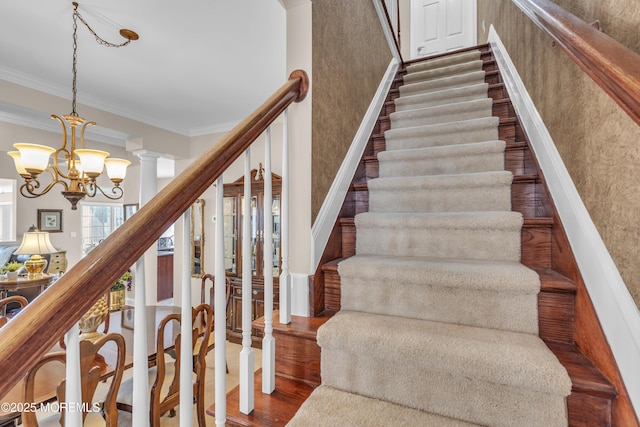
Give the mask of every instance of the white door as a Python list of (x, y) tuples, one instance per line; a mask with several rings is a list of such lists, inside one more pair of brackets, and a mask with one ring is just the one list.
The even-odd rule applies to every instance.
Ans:
[(411, 15), (411, 59), (415, 58), (437, 54), (475, 45), (477, 40), (476, 29), (476, 15), (477, 5), (476, 0), (412, 0)]

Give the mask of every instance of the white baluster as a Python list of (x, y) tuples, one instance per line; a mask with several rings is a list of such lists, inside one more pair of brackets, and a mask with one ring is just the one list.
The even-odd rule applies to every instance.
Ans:
[(254, 352), (251, 346), (252, 342), (252, 329), (251, 325), (252, 303), (252, 284), (251, 259), (251, 182), (250, 149), (247, 149), (245, 153), (244, 180), (244, 197), (242, 233), (243, 233), (242, 250), (242, 258), (244, 261), (242, 267), (242, 343), (243, 347), (240, 356), (240, 411), (245, 414), (249, 414), (254, 408)]
[[(191, 307), (192, 295), (190, 268), (183, 268), (182, 272), (181, 313), (181, 346), (180, 350), (182, 355), (188, 355), (192, 353), (192, 311)], [(191, 408), (193, 404), (193, 385), (192, 381), (193, 363), (193, 357), (181, 357), (180, 372), (180, 407), (185, 409), (180, 411), (180, 426), (193, 426), (193, 411), (185, 408)], [(182, 266), (190, 266), (190, 235), (185, 231), (190, 230), (190, 213), (188, 209), (182, 216), (183, 230), (183, 237)], [(208, 345), (208, 343), (203, 343), (203, 345)]]
[(226, 310), (224, 248), (224, 234), (223, 201), (224, 190), (223, 177), (222, 175), (217, 179), (216, 188), (216, 211), (215, 254), (215, 275), (214, 296), (215, 354), (215, 414), (217, 427), (224, 427), (226, 420)]
[[(80, 364), (79, 333), (79, 328), (77, 322), (66, 334), (65, 340), (66, 342), (66, 403), (74, 405), (74, 409), (79, 407), (82, 401), (81, 385)], [(82, 411), (78, 410), (67, 410), (65, 413), (65, 427), (78, 427), (82, 426)]]
[(264, 213), (263, 217), (264, 225), (263, 273), (264, 275), (264, 309), (265, 327), (262, 348), (262, 393), (271, 394), (275, 388), (275, 342), (273, 336), (273, 230), (272, 207), (272, 183), (271, 160), (271, 127), (266, 129), (265, 154), (264, 189), (263, 203)]
[(139, 426), (148, 426), (150, 422), (149, 415), (148, 363), (147, 346), (146, 292), (145, 278), (145, 268), (144, 257), (141, 257), (136, 263), (134, 310), (133, 378), (132, 415), (132, 425)]
[(281, 248), (281, 272), (279, 284), (279, 320), (281, 324), (289, 324), (291, 321), (291, 288), (289, 272), (289, 150), (288, 127), (288, 108), (284, 113), (283, 137), (282, 152), (282, 172), (280, 216), (281, 224), (280, 236)]

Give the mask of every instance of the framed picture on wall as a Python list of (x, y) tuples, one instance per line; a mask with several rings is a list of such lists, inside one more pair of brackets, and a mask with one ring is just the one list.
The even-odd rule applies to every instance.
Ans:
[(52, 233), (59, 232), (63, 232), (62, 225), (62, 210), (44, 209), (37, 209), (37, 219), (38, 229), (41, 231), (46, 231)]

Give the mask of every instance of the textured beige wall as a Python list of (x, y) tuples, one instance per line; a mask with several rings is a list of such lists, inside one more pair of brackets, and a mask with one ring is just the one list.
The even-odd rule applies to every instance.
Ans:
[[(640, 305), (640, 247), (638, 237), (640, 205), (640, 127), (558, 47), (510, 1), (478, 0), (478, 42), (486, 42), (489, 25), (494, 25), (554, 140), (572, 178), (594, 222), (637, 304)], [(602, 22), (605, 32), (632, 49), (639, 51), (640, 45), (637, 29), (640, 22), (640, 11), (635, 0), (621, 0), (617, 2), (603, 2), (599, 0), (557, 0), (558, 4), (588, 22), (598, 19)], [(486, 31), (481, 30), (484, 20)]]
[(312, 221), (314, 221), (335, 176), (392, 57), (382, 31), (380, 23), (371, 0), (313, 0), (312, 5), (313, 33), (312, 50), (313, 60), (312, 73), (313, 77), (312, 122)]

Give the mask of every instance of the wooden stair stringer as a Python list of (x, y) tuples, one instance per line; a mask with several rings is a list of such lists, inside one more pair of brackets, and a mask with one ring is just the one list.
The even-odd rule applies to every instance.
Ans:
[(511, 150), (518, 150), (521, 163), (511, 164), (512, 168), (519, 169), (520, 175), (514, 177), (513, 189), (524, 184), (525, 191), (512, 191), (512, 202), (515, 210), (522, 212), (525, 218), (522, 234), (522, 263), (538, 272), (541, 282), (541, 289), (538, 299), (540, 336), (567, 370), (572, 382), (572, 393), (567, 399), (569, 426), (607, 426), (616, 425), (613, 414), (614, 403), (618, 395), (618, 389), (583, 352), (575, 339), (577, 335), (577, 296), (584, 288), (577, 266), (543, 176), (531, 149), (529, 141), (515, 113), (504, 85), (501, 80), (490, 85), (489, 92), (494, 100), (494, 111), (501, 119), (501, 125), (508, 118), (513, 125), (507, 132), (512, 139)]

